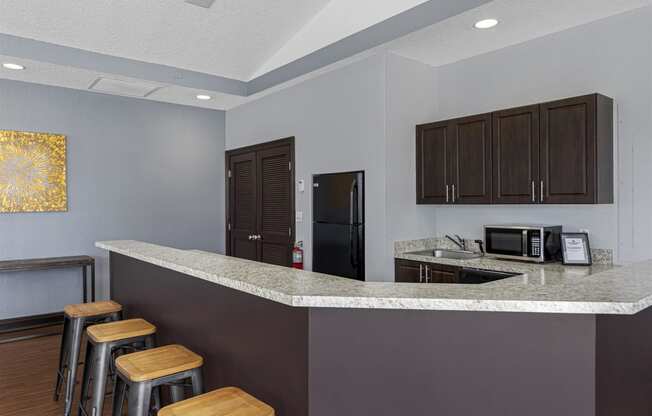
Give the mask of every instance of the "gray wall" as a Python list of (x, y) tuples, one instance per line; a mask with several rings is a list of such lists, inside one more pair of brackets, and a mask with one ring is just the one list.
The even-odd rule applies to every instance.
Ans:
[[(437, 75), (435, 68), (428, 65), (392, 54), (387, 54), (387, 75), (386, 146), (387, 188), (386, 192), (387, 208), (387, 230), (388, 238), (386, 242), (385, 266), (387, 270), (393, 271), (393, 241), (431, 237), (436, 234), (435, 221), (435, 210), (432, 206), (416, 205), (416, 157), (415, 125), (431, 121), (437, 117), (437, 102), (435, 98)], [(394, 280), (392, 274), (389, 280)]]
[[(135, 239), (184, 248), (198, 248), (217, 251), (224, 251), (224, 160), (224, 113), (220, 112), (10, 81), (0, 80), (0, 129), (51, 132), (65, 134), (68, 139), (68, 187), (69, 211), (64, 213), (0, 214), (0, 259), (9, 259), (87, 254), (99, 257), (99, 291), (101, 296), (108, 295), (108, 267), (106, 253), (93, 247), (96, 240)], [(74, 270), (44, 272), (0, 274), (0, 319), (62, 310), (64, 304), (81, 301), (81, 272)]]
[(649, 241), (652, 230), (652, 157), (652, 6), (637, 10), (453, 64), (437, 68), (437, 119), (442, 119), (594, 92), (599, 92), (614, 98), (617, 105), (617, 150), (616, 203), (612, 205), (589, 206), (443, 207), (436, 208), (435, 225), (438, 234), (456, 232), (469, 237), (480, 237), (482, 224), (489, 222), (541, 222), (561, 224), (570, 228), (585, 228), (591, 231), (592, 244), (596, 247), (616, 249), (619, 260), (625, 262), (652, 258)]
[(366, 175), (366, 270), (368, 279), (379, 280), (394, 273), (383, 267), (386, 240), (385, 222), (385, 61), (384, 56), (374, 56), (265, 97), (227, 112), (226, 123), (226, 148), (231, 149), (289, 136), (296, 136), (296, 180), (305, 179), (306, 191), (302, 194), (297, 192), (296, 209), (304, 214), (304, 223), (297, 223), (297, 239), (305, 241), (306, 267), (310, 269), (312, 262), (311, 193), (312, 175), (322, 173), (358, 170), (364, 170)]

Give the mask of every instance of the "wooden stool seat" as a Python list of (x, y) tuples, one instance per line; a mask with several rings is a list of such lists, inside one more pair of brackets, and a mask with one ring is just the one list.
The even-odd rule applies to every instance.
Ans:
[(158, 416), (274, 416), (275, 413), (273, 408), (238, 388), (234, 387), (229, 387), (220, 389), (169, 405), (163, 408), (159, 411)]
[(142, 319), (132, 319), (127, 320), (94, 325), (87, 328), (87, 334), (95, 343), (104, 343), (133, 338), (150, 335), (156, 333), (156, 327), (150, 323)]
[(85, 318), (110, 314), (119, 312), (123, 309), (121, 305), (113, 301), (99, 301), (99, 302), (65, 305), (64, 312), (69, 318)]
[(141, 382), (151, 380), (186, 371), (201, 367), (203, 364), (203, 358), (195, 353), (180, 345), (169, 345), (160, 347), (121, 356), (116, 359), (116, 368), (131, 381), (136, 382)]

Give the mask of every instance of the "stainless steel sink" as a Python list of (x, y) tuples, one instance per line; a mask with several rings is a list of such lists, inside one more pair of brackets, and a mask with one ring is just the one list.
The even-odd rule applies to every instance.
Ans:
[(434, 249), (433, 252), (433, 256), (438, 258), (459, 259), (471, 259), (478, 258), (482, 256), (480, 253), (476, 253), (468, 251), (457, 250), (443, 249)]
[(422, 255), (425, 256), (432, 256), (437, 258), (458, 259), (472, 259), (482, 257), (482, 254), (469, 251), (458, 250), (450, 249), (435, 249), (433, 250), (421, 251), (408, 254)]

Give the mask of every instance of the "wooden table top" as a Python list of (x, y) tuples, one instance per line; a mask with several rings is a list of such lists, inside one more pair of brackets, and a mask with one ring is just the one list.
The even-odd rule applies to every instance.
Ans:
[(72, 256), (62, 257), (42, 258), (28, 259), (8, 260), (0, 261), (0, 272), (38, 270), (60, 268), (85, 266), (94, 264), (95, 260), (92, 256), (81, 255), (83, 256)]

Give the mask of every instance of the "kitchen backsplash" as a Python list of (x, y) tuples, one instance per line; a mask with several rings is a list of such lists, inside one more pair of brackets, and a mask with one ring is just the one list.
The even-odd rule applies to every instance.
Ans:
[[(459, 249), (456, 245), (449, 240), (443, 237), (433, 237), (435, 238), (420, 239), (416, 240), (396, 241), (394, 244), (394, 251), (395, 255), (401, 253), (439, 248), (452, 249)], [(613, 264), (613, 250), (609, 249), (599, 249), (591, 248), (592, 259), (594, 264)], [(480, 251), (479, 246), (472, 240), (465, 240), (467, 249), (471, 251), (478, 252)]]

